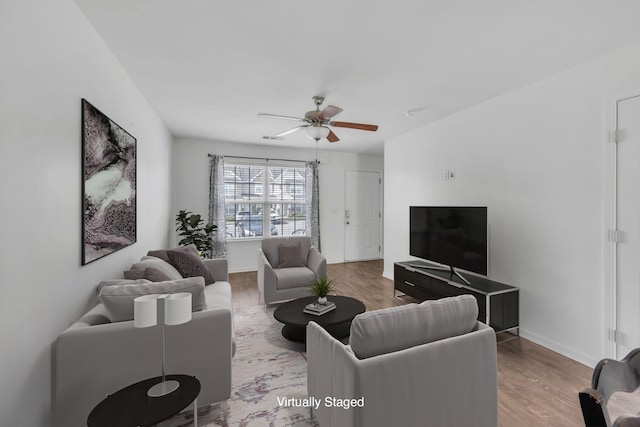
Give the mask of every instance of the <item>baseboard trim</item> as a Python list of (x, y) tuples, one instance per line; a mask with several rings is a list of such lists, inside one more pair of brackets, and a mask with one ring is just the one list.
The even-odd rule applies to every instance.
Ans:
[(229, 269), (228, 272), (229, 274), (234, 273), (235, 273), (256, 272), (257, 270), (255, 266), (248, 266), (244, 267), (241, 267)]
[(519, 332), (521, 337), (526, 339), (562, 355), (592, 368), (598, 363), (600, 359), (596, 359), (592, 356), (588, 355), (543, 336), (521, 327)]

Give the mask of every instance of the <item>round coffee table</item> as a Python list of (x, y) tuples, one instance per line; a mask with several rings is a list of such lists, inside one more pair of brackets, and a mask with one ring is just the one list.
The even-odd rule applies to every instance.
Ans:
[(275, 319), (284, 324), (282, 330), (282, 334), (287, 340), (304, 343), (306, 340), (306, 326), (312, 320), (321, 326), (337, 339), (343, 338), (349, 336), (351, 323), (354, 317), (358, 314), (365, 312), (366, 308), (362, 302), (353, 298), (344, 296), (328, 296), (328, 300), (336, 303), (336, 308), (329, 312), (319, 316), (308, 314), (303, 312), (305, 306), (316, 301), (318, 297), (310, 296), (293, 300), (283, 304), (276, 308), (273, 314)]

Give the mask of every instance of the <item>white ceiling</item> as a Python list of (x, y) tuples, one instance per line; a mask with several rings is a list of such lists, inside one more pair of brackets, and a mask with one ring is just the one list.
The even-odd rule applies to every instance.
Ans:
[[(334, 120), (379, 124), (377, 133), (341, 128), (333, 128), (342, 141), (332, 144), (322, 140), (319, 148), (361, 152), (382, 152), (384, 140), (640, 40), (640, 1), (636, 0), (327, 0), (316, 2), (301, 0), (74, 0), (175, 136), (309, 148), (315, 144), (300, 131), (280, 141), (267, 141), (262, 138), (296, 126), (295, 122), (257, 117), (258, 112), (300, 117), (313, 108), (312, 95), (325, 95), (325, 105), (335, 105), (344, 109)], [(409, 109), (421, 109), (411, 117), (404, 114)]]

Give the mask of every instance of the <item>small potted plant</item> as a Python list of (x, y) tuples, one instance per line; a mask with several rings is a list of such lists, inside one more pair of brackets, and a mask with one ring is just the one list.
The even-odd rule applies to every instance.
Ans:
[(333, 280), (328, 279), (328, 278), (325, 274), (321, 277), (316, 277), (312, 284), (311, 283), (310, 291), (312, 294), (318, 297), (318, 303), (323, 305), (327, 303), (327, 295), (332, 291), (334, 287)]

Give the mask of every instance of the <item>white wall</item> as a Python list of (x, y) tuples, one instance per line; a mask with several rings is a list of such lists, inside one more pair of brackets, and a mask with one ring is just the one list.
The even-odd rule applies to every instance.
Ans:
[[(394, 262), (409, 258), (408, 205), (487, 205), (489, 210), (490, 244), (490, 277), (520, 287), (520, 321), (522, 335), (558, 352), (592, 366), (603, 356), (603, 241), (605, 235), (603, 217), (603, 153), (604, 149), (603, 98), (626, 88), (640, 87), (640, 43), (490, 101), (386, 142), (385, 147), (385, 236), (385, 275), (392, 278)], [(456, 172), (455, 180), (442, 180), (442, 171), (451, 168)], [(413, 183), (410, 191), (396, 191), (408, 183)]]
[[(243, 144), (191, 139), (175, 139), (173, 152), (174, 198), (173, 213), (185, 209), (199, 213), (207, 219), (208, 213), (209, 154), (302, 160), (310, 161), (315, 159), (315, 149), (305, 148), (295, 149), (274, 147), (252, 144)], [(344, 182), (346, 170), (368, 170), (383, 171), (383, 155), (361, 155), (352, 153), (324, 151), (318, 150), (319, 165), (321, 249), (329, 263), (344, 262)], [(257, 250), (260, 245), (259, 239), (258, 240), (233, 241), (228, 244), (229, 271), (233, 272), (257, 270)], [(314, 147), (314, 143), (310, 141), (309, 146)]]
[[(170, 163), (171, 137), (164, 126), (76, 6), (72, 0), (35, 0), (27, 1), (2, 1), (0, 9), (0, 197), (2, 201), (0, 229), (0, 343), (0, 426), (50, 426), (51, 350), (56, 337), (95, 302), (95, 286), (101, 279), (122, 277), (122, 271), (150, 248), (165, 247), (169, 240), (170, 211)], [(81, 266), (81, 101), (84, 97), (137, 138), (138, 158), (138, 216), (137, 243), (86, 266)]]

